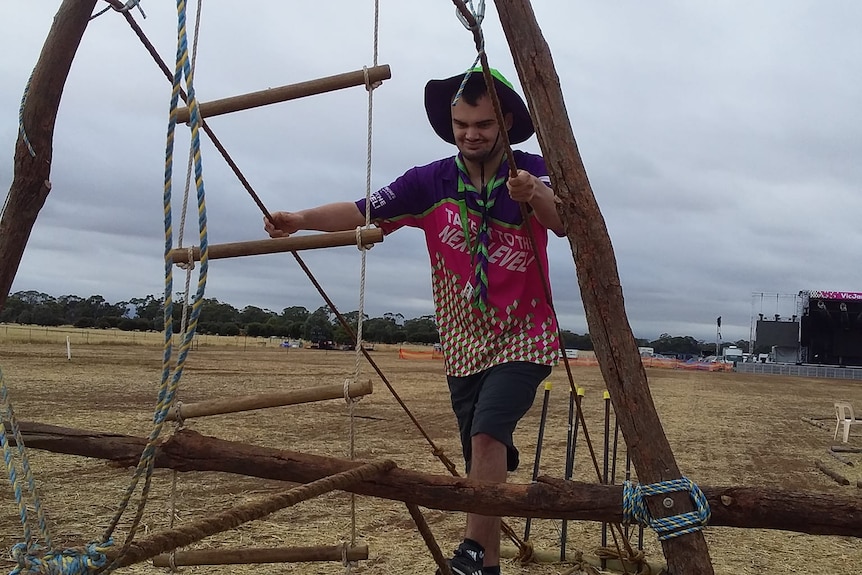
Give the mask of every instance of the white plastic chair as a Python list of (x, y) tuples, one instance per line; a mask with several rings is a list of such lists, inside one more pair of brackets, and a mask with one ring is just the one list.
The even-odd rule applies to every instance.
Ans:
[(844, 402), (835, 402), (836, 418), (837, 419), (835, 432), (833, 439), (837, 439), (839, 427), (843, 424), (843, 442), (847, 443), (849, 439), (850, 428), (853, 424), (862, 425), (862, 420), (855, 419), (853, 409), (850, 403)]

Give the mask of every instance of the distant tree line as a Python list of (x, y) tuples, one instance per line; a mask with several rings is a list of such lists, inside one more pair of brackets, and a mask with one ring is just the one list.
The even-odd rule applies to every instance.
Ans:
[[(99, 294), (84, 298), (73, 295), (57, 297), (34, 291), (19, 291), (9, 296), (0, 314), (0, 322), (50, 326), (69, 325), (80, 328), (120, 329), (126, 331), (162, 331), (164, 327), (163, 300), (152, 295), (111, 303)], [(214, 298), (205, 298), (202, 303), (196, 333), (229, 336), (276, 337), (288, 339), (303, 339), (314, 342), (329, 341), (343, 346), (353, 343), (351, 336), (328, 306), (322, 306), (312, 312), (301, 306), (286, 307), (279, 313), (250, 305), (239, 310)], [(377, 343), (440, 343), (433, 314), (407, 319), (400, 313), (387, 312), (381, 317), (363, 317), (362, 340)], [(638, 345), (651, 347), (658, 353), (680, 357), (709, 355), (715, 351), (714, 343), (707, 343), (688, 336), (682, 337), (663, 334), (656, 340), (639, 339)], [(580, 335), (565, 329), (561, 331), (565, 349), (593, 350), (589, 334)], [(178, 334), (182, 324), (182, 293), (175, 298), (172, 311), (172, 329)], [(353, 333), (357, 331), (359, 311), (342, 314)], [(747, 351), (748, 342), (740, 340), (734, 343)]]

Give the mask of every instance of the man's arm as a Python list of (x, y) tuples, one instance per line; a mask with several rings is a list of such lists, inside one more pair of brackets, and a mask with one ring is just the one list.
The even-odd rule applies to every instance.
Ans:
[(528, 203), (532, 209), (535, 216), (541, 224), (558, 235), (564, 235), (565, 231), (556, 206), (556, 197), (552, 189), (546, 185), (537, 177), (524, 170), (519, 170), (517, 177), (508, 179), (507, 184), (511, 198), (516, 201)]
[(275, 212), (271, 214), (275, 224), (264, 216), (264, 228), (271, 238), (285, 237), (301, 230), (311, 230), (327, 232), (345, 231), (354, 229), (365, 224), (365, 217), (353, 202), (337, 202), (295, 212)]

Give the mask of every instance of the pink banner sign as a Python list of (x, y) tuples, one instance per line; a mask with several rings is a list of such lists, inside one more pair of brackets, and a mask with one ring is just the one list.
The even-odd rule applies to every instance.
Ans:
[(858, 292), (828, 291), (822, 291), (812, 290), (807, 292), (810, 299), (811, 298), (837, 300), (857, 300), (862, 301), (862, 293)]

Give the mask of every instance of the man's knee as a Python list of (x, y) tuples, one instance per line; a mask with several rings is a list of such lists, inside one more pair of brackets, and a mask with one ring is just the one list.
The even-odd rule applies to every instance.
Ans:
[(504, 444), (493, 436), (487, 433), (477, 433), (472, 436), (471, 440), (474, 452), (478, 449), (486, 450), (489, 449), (500, 448), (497, 446), (504, 446)]

